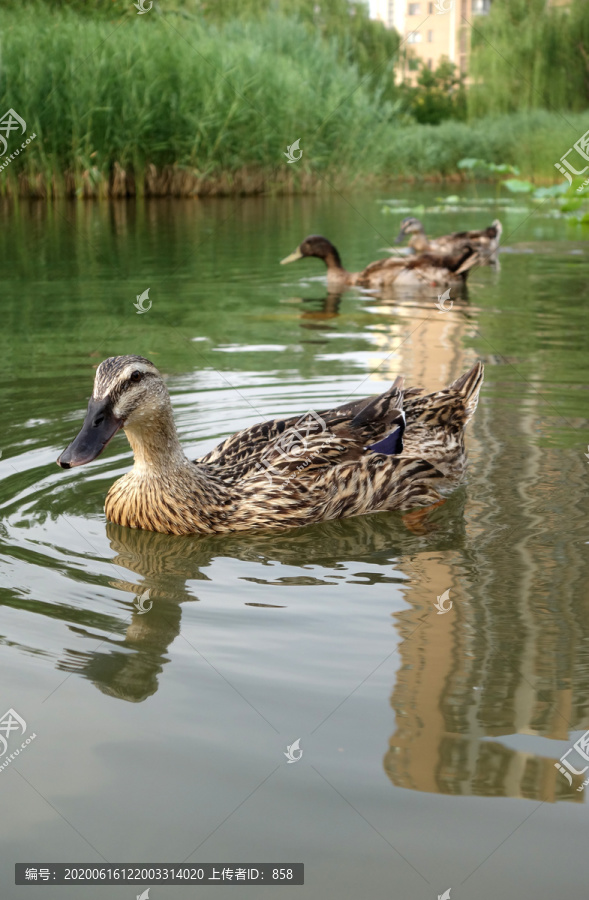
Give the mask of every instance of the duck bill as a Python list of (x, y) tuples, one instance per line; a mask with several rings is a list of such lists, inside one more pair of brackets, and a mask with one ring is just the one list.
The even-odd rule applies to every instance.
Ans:
[(395, 239), (393, 243), (398, 244), (402, 242), (405, 236), (405, 234), (402, 230)]
[(304, 256), (298, 247), (293, 253), (281, 260), (280, 264), (282, 265), (290, 263), (300, 259)]
[(88, 411), (80, 432), (58, 458), (57, 463), (61, 468), (68, 469), (86, 464), (97, 458), (112, 438), (123, 425), (123, 421), (114, 415), (110, 401), (99, 401), (91, 399), (88, 405)]

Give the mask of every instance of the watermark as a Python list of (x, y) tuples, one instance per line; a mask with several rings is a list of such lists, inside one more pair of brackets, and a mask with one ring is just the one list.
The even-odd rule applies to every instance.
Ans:
[(20, 124), (21, 128), (21, 134), (24, 134), (26, 130), (26, 123), (16, 112), (12, 107), (4, 114), (0, 120), (0, 146), (3, 148), (0, 156), (3, 156), (8, 147), (7, 139), (12, 131), (17, 131)]
[[(443, 294), (439, 295), (436, 304), (440, 312), (446, 312), (451, 310), (453, 306), (453, 302), (450, 298), (450, 289), (447, 289)], [(445, 301), (450, 301), (448, 306), (445, 305)]]
[[(24, 134), (26, 130), (26, 122), (11, 107), (0, 119), (0, 157), (3, 157), (8, 148), (8, 139), (11, 133), (18, 130), (20, 125), (20, 135)], [(37, 137), (34, 132), (32, 135), (22, 142), (20, 148), (16, 148), (7, 158), (0, 163), (0, 171), (6, 168), (22, 150), (26, 149), (27, 145)]]
[(0, 164), (0, 171), (8, 167), (9, 164), (13, 161), (15, 157), (19, 155), (21, 150), (26, 148), (28, 144), (32, 142), (36, 137), (36, 133), (34, 133), (29, 137), (22, 143), (20, 148), (16, 148), (15, 150), (4, 162)]
[[(287, 751), (283, 754), (287, 757), (287, 764), (295, 763), (301, 759), (304, 751), (300, 747), (300, 738), (287, 747)], [(297, 756), (294, 754), (298, 751), (299, 755)]]
[[(589, 462), (589, 452), (588, 452), (584, 454), (587, 458)], [(589, 445), (587, 447), (588, 451), (589, 451)], [(0, 452), (0, 458), (1, 456), (1, 450)]]
[[(273, 478), (270, 470), (274, 470), (275, 474), (280, 474), (278, 469), (273, 466), (272, 462), (280, 458), (290, 461), (300, 459), (309, 451), (308, 439), (311, 434), (319, 434), (327, 432), (327, 426), (324, 420), (311, 409), (305, 414), (292, 426), (288, 429), (264, 452), (256, 466), (258, 470), (266, 469), (265, 474), (271, 485)], [(284, 482), (285, 487), (295, 475), (311, 463), (312, 457), (300, 465), (290, 477)], [(330, 434), (322, 446), (314, 450), (320, 450), (332, 441), (334, 436)]]
[[(589, 131), (587, 131), (579, 140), (572, 145), (561, 158), (559, 163), (554, 164), (555, 168), (565, 176), (570, 186), (572, 186), (572, 177), (571, 173), (577, 176), (584, 175), (589, 168), (589, 164), (585, 166), (580, 172), (568, 161), (567, 156), (575, 150), (584, 161), (589, 163), (589, 155), (586, 154), (589, 149)], [(579, 190), (583, 188), (583, 184), (581, 187), (576, 189)]]
[[(294, 163), (301, 159), (303, 152), (299, 147), (300, 139), (299, 137), (294, 143), (287, 147), (287, 152), (283, 153), (287, 158), (287, 163), (289, 164)], [(298, 151), (298, 156), (294, 154)]]
[[(27, 730), (27, 725), (23, 718), (11, 707), (0, 719), (0, 757), (2, 757), (7, 753), (11, 732), (20, 732), (19, 737), (23, 736)], [(17, 757), (23, 749), (36, 738), (36, 733), (33, 733), (18, 747), (0, 763), (0, 771), (7, 768), (11, 761)]]
[(139, 895), (136, 895), (136, 900), (149, 900), (149, 892), (150, 888), (149, 888)]
[(251, 864), (243, 862), (239, 864), (181, 863), (108, 863), (104, 864), (90, 863), (50, 863), (48, 868), (42, 868), (36, 863), (15, 863), (15, 885), (24, 885), (36, 881), (49, 881), (53, 886), (90, 885), (111, 885), (115, 886), (130, 885), (137, 891), (137, 882), (150, 883), (150, 887), (136, 896), (137, 900), (149, 900), (149, 892), (154, 885), (204, 885), (212, 883), (281, 884), (304, 885), (304, 864), (283, 862)]
[[(443, 594), (437, 597), (437, 603), (434, 603), (434, 607), (438, 610), (438, 615), (446, 613), (450, 611), (453, 606), (453, 602), (449, 599), (450, 589), (447, 589)], [(445, 605), (446, 601), (449, 601), (449, 604), (446, 608)]]
[[(153, 601), (149, 601), (150, 593), (150, 589), (148, 589), (137, 597), (133, 607), (137, 608), (138, 614), (144, 614), (150, 611), (153, 606)], [(146, 601), (150, 603), (146, 607)]]
[[(137, 310), (137, 314), (145, 313), (151, 309), (152, 302), (149, 298), (149, 293), (150, 287), (141, 294), (136, 296), (137, 302), (133, 304)], [(147, 300), (149, 305), (144, 306), (144, 301)]]
[(21, 734), (26, 733), (26, 723), (12, 707), (0, 718), (0, 756), (4, 755), (8, 748), (8, 739), (12, 731), (18, 731), (20, 726)]
[(45, 868), (27, 867), (25, 870), (25, 881), (35, 881), (40, 880), (46, 882), (50, 880), (51, 873), (49, 868)]
[(451, 900), (450, 895), (451, 888), (448, 888), (443, 894), (439, 895), (438, 896), (438, 900)]
[(436, 15), (440, 14), (444, 14), (452, 10), (454, 4), (454, 0), (449, 0), (448, 5), (445, 5), (445, 0), (436, 0), (435, 4), (436, 10)]
[(138, 15), (144, 14), (150, 11), (153, 5), (153, 0), (149, 0), (149, 5), (145, 7), (145, 0), (139, 0), (139, 3), (133, 3), (134, 7), (138, 9)]
[[(561, 757), (559, 763), (553, 764), (564, 776), (572, 787), (572, 775), (581, 776), (589, 769), (589, 730), (581, 736), (565, 754)], [(578, 769), (567, 760), (567, 757), (575, 750), (583, 761), (587, 763), (582, 769)], [(589, 783), (589, 777), (575, 790), (582, 791)]]

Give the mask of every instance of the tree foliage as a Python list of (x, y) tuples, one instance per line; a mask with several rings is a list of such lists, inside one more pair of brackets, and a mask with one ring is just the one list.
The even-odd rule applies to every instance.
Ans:
[(589, 5), (586, 0), (575, 0), (566, 7), (550, 6), (543, 0), (494, 0), (489, 16), (477, 18), (477, 27), (473, 29), (470, 71), (474, 84), (469, 93), (469, 112), (475, 116), (539, 108), (581, 110), (589, 106)]
[(465, 120), (466, 116), (466, 93), (463, 76), (452, 62), (446, 58), (442, 58), (435, 70), (431, 70), (424, 64), (420, 62), (420, 72), (415, 87), (406, 83), (401, 86), (405, 109), (418, 123), (437, 125), (445, 119)]

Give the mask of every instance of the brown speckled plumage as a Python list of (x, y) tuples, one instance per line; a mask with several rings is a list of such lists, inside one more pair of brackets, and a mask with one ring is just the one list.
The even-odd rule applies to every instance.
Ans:
[(481, 262), (476, 248), (466, 243), (443, 252), (434, 252), (433, 248), (415, 257), (403, 258), (390, 257), (373, 262), (359, 272), (350, 273), (343, 267), (338, 251), (330, 241), (321, 235), (311, 235), (304, 240), (295, 251), (283, 260), (282, 264), (293, 262), (306, 257), (315, 257), (323, 260), (327, 268), (327, 283), (332, 288), (342, 288), (348, 285), (369, 288), (381, 288), (393, 286), (410, 287), (428, 286), (447, 287), (464, 285), (469, 271)]
[[(108, 520), (129, 527), (174, 534), (238, 532), (252, 529), (287, 528), (372, 512), (430, 505), (440, 500), (440, 490), (457, 485), (465, 468), (464, 427), (476, 409), (484, 369), (480, 363), (444, 390), (427, 395), (417, 388), (404, 389), (399, 378), (387, 392), (301, 417), (273, 420), (252, 426), (228, 438), (194, 463), (185, 458), (178, 439), (167, 389), (154, 365), (141, 357), (119, 357), (104, 361), (97, 370), (94, 395), (111, 407), (124, 428), (135, 455), (135, 467), (109, 489), (104, 509)], [(398, 430), (404, 412), (406, 419), (403, 451), (393, 456), (370, 450), (369, 446)], [(142, 375), (135, 385), (131, 379)]]
[(431, 253), (438, 254), (454, 254), (459, 253), (469, 246), (474, 248), (479, 252), (479, 265), (488, 265), (496, 262), (500, 239), (502, 232), (502, 226), (500, 220), (494, 220), (491, 226), (485, 229), (451, 233), (435, 239), (428, 239), (423, 225), (419, 219), (412, 217), (407, 217), (401, 223), (401, 228), (397, 241), (402, 240), (404, 236), (410, 235), (408, 246), (417, 254)]

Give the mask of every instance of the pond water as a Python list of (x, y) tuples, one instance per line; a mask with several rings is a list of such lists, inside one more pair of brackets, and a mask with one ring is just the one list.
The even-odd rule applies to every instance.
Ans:
[[(36, 898), (38, 885), (14, 886), (14, 863), (305, 863), (305, 886), (292, 889), (303, 898), (436, 898), (491, 900), (499, 890), (521, 900), (586, 892), (586, 798), (581, 775), (569, 781), (554, 765), (589, 726), (588, 451), (589, 435), (589, 259), (582, 229), (518, 201), (498, 202), (483, 188), (459, 209), (436, 201), (447, 189), (391, 190), (395, 212), (385, 215), (374, 193), (314, 197), (53, 205), (34, 202), (2, 207), (2, 275), (0, 493), (2, 712), (13, 709), (19, 717), (4, 757), (35, 735), (0, 773), (0, 896)], [(131, 466), (131, 452), (122, 432), (94, 464), (65, 472), (54, 461), (81, 425), (96, 365), (107, 356), (132, 353), (148, 356), (166, 375), (182, 440), (190, 457), (201, 456), (226, 435), (270, 416), (302, 413), (380, 391), (399, 373), (431, 390), (441, 388), (481, 358), (487, 367), (481, 402), (467, 433), (470, 463), (467, 481), (440, 507), (426, 514), (380, 514), (277, 534), (181, 538), (129, 530), (105, 522), (103, 503), (109, 485)], [(475, 269), (467, 293), (441, 314), (432, 295), (377, 296), (353, 290), (329, 297), (319, 260), (277, 265), (310, 232), (331, 237), (351, 271), (385, 254), (408, 210), (418, 210), (432, 234), (487, 225), (498, 215), (505, 225), (500, 270)], [(150, 884), (43, 888), (42, 897), (136, 897)], [(149, 900), (201, 896), (202, 887), (152, 886)], [(150, 310), (139, 315), (135, 298), (149, 288)], [(290, 765), (284, 753), (298, 739), (303, 756)], [(260, 897), (259, 887), (241, 886), (240, 897)], [(232, 885), (216, 884), (215, 900), (230, 895)], [(446, 591), (447, 613), (434, 606)], [(583, 769), (577, 750), (566, 759)]]

